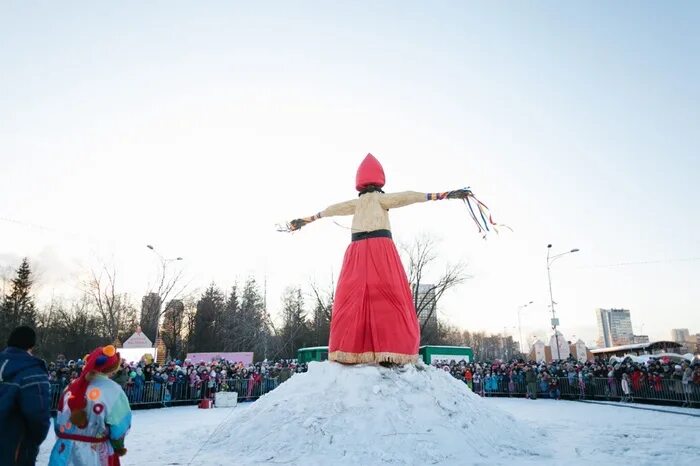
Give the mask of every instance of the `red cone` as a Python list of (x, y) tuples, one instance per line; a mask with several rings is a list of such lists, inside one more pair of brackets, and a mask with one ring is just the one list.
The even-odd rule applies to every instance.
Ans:
[(385, 175), (381, 163), (369, 152), (358, 168), (356, 176), (356, 190), (361, 191), (369, 185), (373, 185), (382, 188), (385, 183)]

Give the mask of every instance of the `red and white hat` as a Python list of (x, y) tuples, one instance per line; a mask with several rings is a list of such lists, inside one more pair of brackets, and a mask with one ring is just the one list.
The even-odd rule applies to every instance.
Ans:
[(86, 393), (90, 378), (92, 373), (110, 373), (118, 369), (121, 362), (120, 354), (116, 350), (114, 346), (110, 345), (103, 347), (99, 347), (94, 350), (84, 358), (85, 362), (81, 375), (70, 384), (67, 391), (70, 393), (67, 403), (71, 411), (71, 419), (74, 424), (83, 429), (87, 424), (87, 415), (85, 411), (87, 404)]

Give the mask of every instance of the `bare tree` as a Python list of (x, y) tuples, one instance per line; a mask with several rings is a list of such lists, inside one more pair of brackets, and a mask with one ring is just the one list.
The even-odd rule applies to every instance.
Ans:
[(9, 265), (0, 266), (0, 297), (4, 297), (8, 293), (9, 287), (9, 283), (11, 282), (11, 278), (14, 272), (14, 268)]
[(149, 292), (157, 294), (160, 298), (162, 304), (169, 302), (170, 300), (177, 299), (183, 294), (188, 285), (189, 284), (182, 283), (184, 271), (181, 269), (173, 270), (169, 270), (169, 260), (162, 259), (161, 262), (161, 269), (155, 282), (150, 288)]
[(315, 283), (310, 284), (312, 299), (314, 303), (311, 316), (310, 329), (312, 344), (315, 346), (324, 346), (328, 344), (330, 329), (330, 324), (334, 299), (335, 286), (332, 281), (329, 287), (325, 292)]
[(461, 262), (454, 264), (447, 264), (443, 272), (435, 279), (428, 281), (427, 274), (429, 267), (438, 257), (435, 251), (435, 243), (431, 238), (425, 236), (414, 239), (411, 243), (400, 246), (407, 258), (407, 273), (413, 296), (415, 309), (421, 325), (421, 341), (425, 343), (426, 339), (437, 337), (437, 328), (433, 329), (428, 327), (429, 323), (437, 320), (434, 316), (439, 301), (447, 290), (463, 283), (469, 277), (465, 272), (465, 265)]
[(334, 300), (334, 285), (332, 282), (328, 290), (322, 291), (318, 285), (312, 282), (310, 285), (313, 298), (317, 308), (322, 317), (329, 321), (331, 320), (332, 308)]
[(106, 336), (113, 342), (133, 329), (136, 318), (136, 310), (131, 303), (127, 294), (117, 292), (116, 285), (117, 274), (114, 265), (110, 268), (104, 265), (99, 272), (92, 268), (90, 277), (84, 284), (84, 290), (90, 299), (98, 314)]
[(153, 251), (159, 259), (160, 267), (158, 275), (153, 283), (149, 285), (149, 295), (156, 295), (158, 298), (158, 305), (154, 315), (145, 316), (141, 314), (141, 321), (149, 322), (154, 321), (155, 325), (155, 330), (154, 335), (157, 340), (159, 334), (160, 320), (167, 309), (170, 302), (176, 300), (181, 300), (185, 298), (184, 293), (190, 283), (183, 283), (184, 277), (184, 270), (180, 267), (170, 267), (173, 262), (182, 261), (181, 257), (170, 259), (164, 258), (152, 245), (146, 246)]
[[(53, 294), (51, 300), (47, 306), (37, 315), (37, 345), (42, 352), (45, 352), (51, 340), (53, 336), (51, 331), (56, 324), (56, 323), (62, 304)], [(44, 355), (48, 356), (46, 353)]]

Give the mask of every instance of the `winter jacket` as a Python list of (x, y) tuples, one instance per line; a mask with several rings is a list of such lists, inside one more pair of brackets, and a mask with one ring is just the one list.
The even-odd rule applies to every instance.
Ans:
[(283, 368), (280, 372), (279, 378), (280, 382), (280, 383), (284, 382), (289, 379), (291, 375), (291, 371), (287, 368)]
[(682, 383), (686, 385), (690, 383), (692, 379), (693, 372), (688, 366), (683, 373), (682, 378)]
[(640, 390), (641, 386), (641, 378), (642, 374), (639, 370), (635, 370), (632, 374), (631, 379), (631, 383), (633, 390), (638, 391)]
[(27, 352), (17, 348), (9, 347), (0, 353), (0, 466), (19, 466), (34, 465), (41, 443), (45, 440), (50, 424), (50, 403), (48, 373), (44, 361), (31, 355)]
[(124, 369), (121, 369), (114, 375), (113, 379), (115, 382), (123, 388), (125, 387), (129, 379), (128, 371)]
[(623, 378), (621, 382), (621, 386), (624, 394), (626, 395), (630, 395), (630, 384), (627, 378)]
[(525, 377), (526, 383), (533, 383), (537, 382), (537, 376), (534, 370), (527, 370), (526, 373)]

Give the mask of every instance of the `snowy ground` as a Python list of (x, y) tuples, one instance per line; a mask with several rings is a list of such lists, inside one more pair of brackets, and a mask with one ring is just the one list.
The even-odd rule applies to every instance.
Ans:
[(545, 429), (549, 435), (549, 442), (554, 454), (553, 460), (531, 464), (553, 464), (582, 465), (586, 464), (679, 465), (699, 464), (700, 458), (700, 410), (685, 408), (657, 407), (646, 405), (635, 405), (625, 406), (587, 403), (572, 401), (541, 399), (535, 401), (523, 399), (493, 398), (490, 402), (507, 411), (533, 428)]
[[(541, 465), (554, 464), (579, 465), (596, 464), (673, 465), (697, 464), (700, 457), (700, 410), (659, 407), (669, 413), (621, 407), (565, 401), (494, 398), (486, 400), (488, 404), (501, 408), (529, 427), (547, 433), (547, 441), (552, 457), (533, 460), (504, 458), (502, 465), (533, 464)], [(122, 461), (122, 465), (213, 465), (212, 461), (200, 462), (201, 451), (211, 451), (211, 446), (207, 443), (216, 429), (235, 422), (236, 418), (251, 408), (249, 402), (232, 409), (199, 410), (194, 407), (188, 407), (135, 411), (132, 431), (127, 440), (128, 454)], [(51, 433), (42, 447), (37, 465), (45, 465), (55, 437)], [(219, 464), (228, 465), (240, 464), (235, 453), (225, 452)], [(498, 464), (491, 460), (484, 462), (474, 458), (464, 457), (463, 462), (446, 464)], [(694, 417), (677, 413), (692, 413)]]

